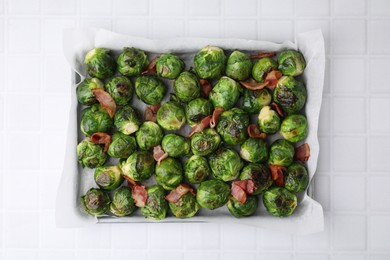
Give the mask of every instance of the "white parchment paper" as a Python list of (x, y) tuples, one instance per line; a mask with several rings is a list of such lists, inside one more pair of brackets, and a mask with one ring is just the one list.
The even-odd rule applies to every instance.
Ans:
[[(66, 152), (62, 176), (58, 190), (56, 208), (56, 222), (58, 227), (80, 227), (96, 223), (157, 223), (145, 218), (138, 211), (130, 217), (117, 218), (112, 216), (97, 218), (85, 214), (80, 207), (79, 199), (90, 187), (97, 187), (93, 180), (93, 170), (80, 168), (77, 161), (76, 146), (83, 138), (78, 128), (79, 116), (81, 108), (77, 101), (76, 92), (77, 83), (86, 77), (84, 62), (84, 56), (91, 49), (98, 47), (110, 48), (116, 56), (125, 47), (135, 47), (147, 51), (152, 58), (155, 53), (176, 52), (188, 64), (192, 63), (193, 55), (205, 45), (215, 45), (227, 50), (237, 49), (249, 52), (254, 51), (280, 51), (284, 49), (300, 49), (308, 63), (302, 78), (306, 85), (308, 96), (305, 111), (309, 124), (309, 134), (304, 141), (310, 145), (311, 155), (307, 165), (311, 180), (316, 171), (319, 149), (317, 130), (322, 98), (325, 64), (325, 53), (322, 33), (318, 30), (304, 33), (297, 35), (295, 43), (287, 41), (280, 44), (270, 42), (238, 39), (219, 39), (181, 38), (165, 40), (153, 40), (123, 35), (100, 29), (72, 29), (64, 31), (64, 53), (72, 69), (74, 82), (71, 86), (71, 104), (69, 118)], [(182, 220), (170, 216), (158, 223), (176, 222), (180, 223), (199, 222), (240, 224), (297, 234), (307, 234), (322, 231), (324, 226), (322, 206), (310, 197), (306, 191), (299, 195), (299, 204), (293, 215), (287, 218), (281, 218), (269, 216), (261, 202), (255, 215), (247, 218), (237, 219), (230, 215), (226, 206), (213, 211), (201, 209), (195, 217)], [(134, 97), (131, 105), (144, 110), (145, 105)], [(116, 163), (109, 160), (108, 164)]]

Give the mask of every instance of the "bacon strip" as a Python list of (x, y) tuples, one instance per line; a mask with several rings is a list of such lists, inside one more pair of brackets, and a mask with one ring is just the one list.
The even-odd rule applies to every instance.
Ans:
[(156, 146), (155, 146), (153, 150), (153, 156), (155, 160), (156, 160), (158, 165), (160, 165), (161, 161), (162, 161), (167, 158), (168, 158), (168, 153), (164, 152), (164, 151), (160, 145)]
[(125, 178), (128, 183), (128, 187), (130, 187), (132, 189), (136, 186), (140, 184), (138, 183), (134, 180), (128, 176), (124, 175), (123, 174), (124, 180)]
[(306, 143), (296, 148), (295, 149), (294, 159), (299, 161), (304, 162), (308, 161), (308, 160), (310, 156), (310, 148), (308, 144)]
[(250, 58), (253, 59), (258, 59), (268, 57), (272, 57), (276, 56), (276, 52), (261, 52), (257, 53), (250, 55)]
[(205, 98), (208, 98), (209, 94), (210, 93), (212, 89), (212, 85), (211, 84), (208, 80), (204, 79), (200, 79), (199, 81), (201, 86), (201, 90)]
[(247, 194), (253, 194), (255, 190), (255, 184), (253, 180), (249, 179), (250, 180), (244, 180), (236, 181), (232, 182), (234, 183), (242, 188), (246, 193)]
[(272, 102), (271, 105), (272, 108), (277, 112), (280, 117), (285, 117), (286, 115), (282, 109), (281, 109), (279, 105), (274, 102)]
[(201, 132), (202, 131), (209, 126), (212, 118), (212, 116), (210, 115), (201, 120), (201, 122), (193, 127), (192, 128), (191, 132), (189, 133), (188, 137), (190, 137), (197, 132)]
[(174, 203), (178, 202), (180, 198), (189, 192), (191, 192), (194, 196), (194, 190), (189, 185), (181, 183), (177, 188), (173, 190), (165, 197), (169, 202)]
[(148, 195), (147, 191), (145, 186), (137, 185), (132, 188), (132, 197), (136, 206), (139, 207), (144, 207), (146, 204), (147, 199)]
[(156, 72), (156, 65), (157, 59), (160, 57), (158, 56), (152, 60), (149, 64), (146, 70), (142, 72), (142, 75), (155, 74)]
[(247, 195), (243, 188), (236, 183), (238, 182), (233, 182), (231, 187), (231, 191), (230, 192), (232, 196), (242, 204), (244, 204), (245, 203), (247, 199)]
[(96, 144), (104, 144), (104, 152), (108, 152), (107, 151), (111, 142), (111, 136), (109, 134), (100, 132), (98, 132), (91, 135), (91, 141)]
[(262, 82), (264, 83), (258, 83), (258, 82), (251, 78), (248, 79), (244, 81), (240, 81), (240, 84), (246, 88), (250, 90), (260, 90), (266, 87), (269, 83), (268, 81)]
[(215, 107), (213, 113), (210, 123), (210, 127), (213, 128), (215, 128), (218, 122), (219, 118), (220, 115), (224, 112), (224, 108), (222, 107)]
[(144, 120), (147, 121), (151, 121), (156, 122), (156, 118), (157, 112), (161, 106), (161, 105), (159, 102), (158, 104), (151, 106), (147, 107), (144, 113)]
[(102, 88), (94, 88), (96, 89), (92, 89), (92, 92), (96, 98), (99, 102), (102, 108), (106, 110), (112, 119), (116, 111), (116, 104), (112, 97), (111, 97), (109, 93), (108, 93)]
[(264, 80), (269, 82), (267, 86), (267, 88), (271, 89), (272, 91), (276, 86), (277, 84), (279, 79), (282, 77), (282, 73), (278, 70), (273, 70), (268, 73), (267, 74)]
[(276, 186), (283, 187), (284, 185), (284, 175), (283, 171), (286, 171), (287, 169), (285, 167), (276, 165), (269, 165), (269, 170), (270, 168), (272, 178)]
[(266, 134), (261, 132), (259, 128), (258, 128), (256, 124), (250, 124), (247, 129), (249, 137), (254, 138), (259, 138), (265, 140), (266, 138)]

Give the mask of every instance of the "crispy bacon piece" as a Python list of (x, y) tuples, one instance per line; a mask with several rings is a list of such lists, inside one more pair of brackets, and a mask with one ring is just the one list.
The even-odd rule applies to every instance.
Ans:
[(126, 181), (127, 181), (128, 185), (129, 188), (133, 189), (133, 187), (139, 185), (139, 183), (138, 183), (134, 180), (128, 176), (124, 175), (123, 176)]
[(283, 110), (279, 107), (279, 105), (274, 102), (272, 102), (271, 105), (272, 108), (277, 112), (280, 117), (285, 117), (286, 115)]
[(215, 107), (215, 109), (214, 109), (210, 123), (210, 127), (213, 128), (215, 128), (218, 122), (219, 116), (224, 112), (224, 108), (222, 107)]
[(103, 90), (105, 89), (101, 88), (94, 88), (96, 89), (92, 89), (92, 92), (96, 98), (99, 102), (102, 108), (106, 110), (111, 118), (113, 117), (116, 111), (116, 104), (112, 97), (111, 98), (110, 94)]
[(155, 74), (156, 72), (156, 65), (157, 59), (160, 57), (158, 56), (152, 60), (149, 64), (146, 70), (142, 72), (142, 75)]
[(147, 121), (151, 121), (156, 122), (156, 118), (157, 112), (161, 106), (161, 105), (159, 102), (158, 104), (151, 106), (147, 107), (144, 113), (144, 120)]
[(262, 82), (264, 83), (259, 83), (253, 79), (251, 78), (248, 79), (244, 81), (240, 81), (240, 84), (246, 88), (250, 90), (260, 90), (266, 87), (270, 83), (267, 81)]
[(241, 187), (246, 193), (247, 194), (253, 194), (255, 190), (255, 185), (253, 181), (254, 180), (242, 180), (238, 181), (234, 181), (235, 185), (237, 185)]
[(269, 165), (269, 170), (270, 168), (272, 178), (276, 186), (283, 187), (284, 185), (284, 174), (283, 172), (287, 170), (285, 167), (276, 165)]
[(238, 182), (233, 182), (231, 187), (231, 191), (230, 192), (232, 196), (236, 199), (242, 204), (244, 204), (245, 203), (247, 199), (247, 195), (245, 191), (241, 186), (236, 183)]
[(276, 56), (276, 52), (261, 52), (257, 53), (250, 55), (250, 58), (253, 59), (258, 59), (268, 57), (272, 57)]
[(269, 82), (267, 86), (269, 89), (273, 90), (277, 84), (279, 79), (282, 77), (282, 73), (278, 70), (273, 70), (268, 73), (267, 74), (264, 80)]
[(98, 132), (91, 135), (91, 141), (96, 144), (104, 144), (104, 152), (108, 152), (107, 151), (111, 142), (111, 136), (109, 134), (100, 132)]
[(249, 137), (254, 138), (266, 139), (266, 134), (261, 132), (259, 128), (258, 128), (256, 124), (250, 124), (248, 127), (248, 133)]
[(145, 186), (139, 185), (137, 185), (132, 188), (132, 197), (136, 206), (139, 207), (143, 207), (147, 204), (146, 203), (148, 197), (148, 194)]
[(201, 132), (202, 131), (210, 125), (210, 122), (212, 117), (211, 115), (206, 117), (201, 121), (201, 122), (193, 127), (192, 128), (191, 132), (189, 133), (188, 137), (190, 137), (197, 132)]
[(209, 94), (210, 93), (212, 89), (212, 85), (211, 84), (208, 80), (204, 79), (200, 79), (199, 81), (201, 86), (201, 90), (205, 98), (208, 98)]
[(160, 145), (156, 146), (155, 146), (153, 150), (153, 156), (155, 160), (156, 160), (158, 165), (160, 165), (161, 161), (162, 161), (167, 158), (168, 158), (168, 154), (165, 152), (164, 151)]
[(310, 148), (308, 144), (306, 143), (296, 148), (295, 149), (294, 159), (303, 162), (309, 161), (308, 160), (310, 156)]
[(193, 189), (189, 185), (181, 183), (177, 188), (173, 190), (165, 197), (166, 199), (167, 200), (172, 203), (176, 203), (180, 198), (189, 192), (190, 192), (194, 195), (195, 195)]

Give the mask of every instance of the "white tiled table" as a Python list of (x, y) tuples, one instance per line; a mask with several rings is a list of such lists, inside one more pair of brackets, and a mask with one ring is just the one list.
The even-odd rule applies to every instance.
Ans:
[[(226, 0), (118, 0), (114, 1), (94, 0), (0, 0), (0, 235), (0, 259), (43, 259), (47, 260), (100, 259), (171, 259), (249, 259), (384, 260), (390, 259), (390, 67), (390, 0), (262, 0)], [(78, 230), (59, 230), (55, 228), (54, 213), (56, 186), (60, 176), (64, 151), (66, 121), (69, 105), (69, 69), (61, 53), (61, 29), (74, 26), (96, 26), (134, 35), (156, 38), (165, 38), (173, 36), (202, 37), (235, 37), (276, 41), (293, 40), (295, 33), (321, 27), (325, 37), (328, 62), (320, 130), (321, 153), (318, 172), (315, 181), (315, 196), (324, 206), (326, 219), (325, 232), (304, 237), (257, 230), (248, 227), (204, 224), (130, 225), (107, 225)]]

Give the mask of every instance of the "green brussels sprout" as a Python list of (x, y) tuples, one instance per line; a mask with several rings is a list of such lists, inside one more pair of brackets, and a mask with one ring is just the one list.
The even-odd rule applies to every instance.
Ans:
[(199, 97), (201, 92), (201, 89), (199, 81), (196, 75), (191, 72), (187, 71), (181, 73), (174, 83), (174, 88), (176, 95), (179, 99), (181, 102), (185, 102), (186, 103)]
[(130, 77), (138, 76), (148, 67), (149, 63), (148, 58), (144, 51), (135, 48), (131, 48), (125, 47), (122, 52), (119, 56), (117, 60), (118, 68), (118, 70), (122, 75)]
[(112, 78), (107, 82), (105, 87), (107, 91), (114, 100), (117, 105), (125, 105), (130, 102), (133, 96), (133, 86), (131, 80), (124, 76), (116, 76)]
[(97, 78), (86, 78), (78, 85), (76, 90), (77, 96), (77, 98), (80, 104), (85, 105), (91, 105), (97, 102), (96, 98), (92, 91), (92, 89), (100, 88), (104, 88), (104, 85), (102, 81)]
[(190, 192), (188, 192), (184, 195), (176, 202), (175, 203), (169, 202), (169, 207), (173, 215), (178, 218), (188, 218), (192, 217), (197, 213), (200, 208), (200, 206), (198, 203), (194, 194)]
[(81, 196), (80, 202), (81, 204), (84, 209), (88, 214), (97, 216), (98, 215), (103, 215), (109, 210), (110, 202), (111, 204), (110, 198), (106, 192), (102, 190), (94, 188), (90, 188), (84, 196)]
[(143, 207), (141, 209), (142, 214), (147, 218), (155, 220), (161, 220), (165, 218), (166, 216), (167, 211), (168, 207), (167, 202), (165, 199), (165, 194), (164, 190), (161, 186), (157, 185), (154, 185), (147, 188), (148, 197), (147, 198), (146, 205)]
[(135, 86), (135, 90), (138, 97), (140, 99), (145, 103), (151, 105), (155, 105), (161, 102), (165, 95), (166, 91), (166, 87), (164, 83), (158, 78), (154, 76), (146, 75), (145, 76), (141, 76), (136, 79)]
[(163, 137), (163, 133), (159, 125), (151, 121), (147, 121), (145, 122), (144, 122), (136, 133), (136, 138), (138, 146), (143, 150), (149, 150), (158, 145), (161, 143)]
[(200, 123), (202, 119), (203, 119), (213, 113), (213, 107), (212, 103), (208, 100), (203, 98), (196, 98), (188, 103), (185, 110), (186, 114), (187, 121), (188, 123), (191, 127), (196, 125)]
[(157, 113), (157, 122), (163, 129), (168, 130), (178, 130), (182, 128), (185, 124), (186, 120), (185, 112), (182, 106), (178, 103), (174, 101), (168, 101), (161, 106)]
[(267, 106), (271, 103), (272, 99), (272, 95), (270, 93), (267, 89), (255, 90), (250, 90), (245, 88), (243, 94), (243, 96), (242, 109), (251, 114), (259, 113), (261, 109), (265, 106)]
[(184, 167), (184, 173), (187, 180), (191, 183), (195, 184), (199, 184), (203, 181), (210, 175), (211, 175), (211, 170), (207, 161), (207, 159), (201, 156), (197, 155), (193, 155), (185, 162)]
[(94, 175), (94, 179), (97, 185), (102, 189), (110, 191), (115, 189), (121, 185), (121, 184), (124, 180), (122, 176), (122, 172), (120, 168), (117, 166), (101, 166), (96, 168)]
[(175, 134), (168, 134), (163, 137), (162, 142), (162, 147), (165, 152), (171, 157), (176, 157), (185, 156), (189, 154), (190, 152), (190, 140), (179, 135)]
[(125, 186), (122, 186), (114, 192), (113, 198), (111, 203), (110, 206), (110, 211), (115, 215), (121, 217), (130, 215), (134, 212), (136, 208), (132, 197), (132, 192), (130, 188)]
[(295, 194), (282, 187), (273, 187), (263, 193), (263, 203), (266, 209), (271, 215), (281, 217), (286, 217), (291, 215), (294, 211), (297, 205), (297, 198)]
[(206, 79), (213, 80), (220, 78), (223, 74), (225, 70), (226, 57), (223, 50), (221, 48), (213, 46), (206, 46), (197, 53), (194, 58), (194, 64), (196, 72), (200, 78)]
[(239, 108), (232, 108), (231, 110), (225, 111), (220, 115), (219, 120), (217, 126), (217, 131), (220, 135), (222, 137), (223, 141), (230, 145), (234, 145), (243, 143), (248, 137), (248, 133), (249, 117), (246, 112)]
[(287, 172), (284, 176), (284, 182), (285, 186), (284, 187), (288, 190), (292, 192), (297, 192), (304, 191), (306, 188), (309, 182), (309, 176), (306, 168), (302, 164), (297, 162), (293, 162), (288, 168)]
[(217, 179), (224, 181), (230, 181), (235, 179), (239, 176), (241, 168), (243, 167), (243, 163), (239, 155), (233, 150), (229, 148), (221, 147), (214, 153), (210, 156), (209, 161), (213, 176)]
[(122, 133), (126, 135), (129, 135), (137, 131), (138, 131), (139, 127), (141, 124), (139, 113), (137, 110), (129, 105), (126, 105), (119, 109), (116, 113), (114, 117), (114, 124), (117, 129)]
[(252, 180), (254, 184), (254, 195), (257, 195), (262, 193), (270, 187), (273, 183), (272, 176), (270, 172), (268, 167), (262, 164), (250, 163), (242, 169), (242, 170), (239, 177), (240, 180)]
[(81, 130), (86, 136), (90, 136), (95, 133), (98, 132), (108, 132), (114, 126), (113, 121), (110, 117), (107, 111), (102, 108), (99, 104), (95, 104), (82, 110), (82, 116), (80, 126)]
[(226, 183), (219, 180), (213, 179), (202, 182), (198, 188), (197, 195), (196, 194), (197, 202), (203, 207), (212, 210), (221, 207), (226, 204), (229, 198), (230, 194), (230, 186)]
[(94, 168), (98, 166), (102, 166), (105, 162), (107, 158), (107, 156), (105, 152), (104, 154), (103, 148), (99, 145), (92, 142), (88, 140), (84, 140), (78, 144), (77, 147), (77, 155), (78, 161), (81, 165), (83, 167)]
[(165, 53), (158, 57), (156, 61), (156, 69), (157, 75), (163, 77), (163, 78), (174, 79), (178, 77), (181, 72), (185, 67), (185, 63), (177, 56), (175, 54), (169, 53)]
[(116, 65), (115, 61), (111, 55), (110, 54), (110, 50), (105, 48), (97, 48), (93, 49), (87, 53), (84, 60), (88, 74), (92, 77), (97, 77), (95, 78), (103, 79), (108, 78), (114, 75), (116, 67)]
[(137, 151), (127, 158), (127, 159), (120, 162), (119, 165), (122, 171), (122, 173), (125, 177), (129, 177), (136, 181), (144, 181), (150, 178), (154, 172), (155, 168), (155, 161), (152, 154), (146, 151)]
[(249, 56), (246, 54), (242, 52), (236, 50), (231, 53), (227, 61), (226, 70), (226, 75), (231, 78), (239, 81), (247, 79), (250, 75), (252, 68), (252, 62)]
[(181, 164), (177, 159), (169, 157), (162, 161), (161, 161), (159, 165), (156, 165), (155, 176), (157, 183), (167, 190), (172, 190), (178, 186), (182, 181), (183, 177), (183, 169)]
[(276, 103), (281, 106), (284, 112), (288, 114), (292, 114), (296, 113), (302, 109), (306, 101), (307, 93), (306, 89), (303, 83), (289, 76), (284, 76), (280, 78), (274, 90), (273, 94), (273, 98)]
[(270, 106), (264, 106), (260, 111), (258, 118), (258, 124), (261, 131), (267, 134), (275, 134), (280, 128), (280, 118), (276, 111), (272, 110)]
[(252, 71), (252, 76), (256, 81), (260, 83), (264, 82), (264, 80), (267, 74), (272, 70), (273, 70), (277, 69), (278, 65), (278, 64), (275, 60), (265, 57), (267, 58), (262, 58), (257, 61), (253, 66)]
[(271, 144), (271, 145), (269, 153), (269, 164), (287, 167), (293, 162), (293, 158), (295, 151), (294, 146), (288, 141), (283, 139), (279, 139), (275, 141)]
[(239, 98), (241, 89), (240, 85), (234, 80), (228, 77), (225, 76), (221, 78), (213, 88), (210, 93), (209, 98), (212, 103), (214, 107), (222, 107), (225, 109), (223, 110), (228, 110), (234, 107), (234, 106), (237, 102)]
[(268, 149), (267, 145), (265, 141), (259, 138), (249, 138), (242, 144), (240, 148), (240, 152), (241, 158), (245, 160), (245, 161), (257, 163), (255, 162), (263, 162), (267, 160), (268, 158)]
[(298, 142), (302, 140), (307, 136), (308, 132), (308, 123), (306, 118), (304, 115), (294, 114), (295, 115), (290, 115), (285, 118), (282, 122), (281, 124), (280, 133), (282, 137), (289, 141), (294, 143)]
[(306, 64), (305, 60), (303, 56), (300, 52), (293, 50), (285, 50), (280, 53), (278, 57), (278, 61), (279, 65), (278, 68), (282, 73), (283, 75), (292, 76), (297, 76), (302, 74), (306, 66)]
[(227, 204), (229, 211), (233, 216), (237, 218), (246, 217), (252, 215), (256, 212), (258, 205), (258, 199), (256, 196), (252, 196), (248, 195), (247, 198), (246, 202), (242, 204), (237, 200), (233, 197), (230, 197), (230, 198)]
[(112, 135), (112, 140), (109, 147), (107, 152), (109, 156), (116, 158), (127, 158), (133, 153), (136, 151), (136, 141), (134, 137), (126, 135), (120, 132), (117, 132)]
[(208, 128), (200, 132), (195, 133), (191, 138), (191, 149), (193, 154), (202, 156), (206, 156), (210, 154), (216, 150), (220, 144), (221, 142), (221, 138), (217, 132), (213, 129), (212, 128)]

